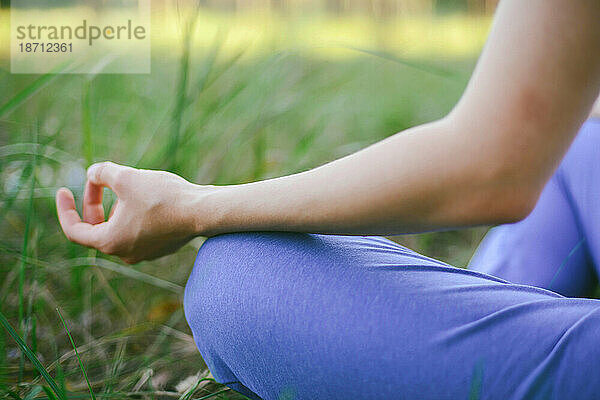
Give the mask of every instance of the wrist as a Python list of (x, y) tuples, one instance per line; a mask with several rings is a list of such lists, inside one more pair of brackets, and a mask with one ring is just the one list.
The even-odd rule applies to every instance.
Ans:
[(195, 185), (195, 193), (191, 208), (192, 217), (194, 221), (195, 236), (211, 236), (231, 232), (288, 230), (291, 226), (290, 221), (296, 221), (295, 226), (299, 226), (298, 222), (305, 217), (305, 212), (293, 214), (294, 206), (287, 201), (289, 185), (282, 184), (286, 178), (276, 178), (276, 179), (236, 185), (218, 186), (207, 186)]
[(187, 212), (192, 221), (194, 236), (202, 236), (209, 237), (228, 232), (228, 217), (231, 211), (227, 208), (231, 205), (231, 201), (227, 201), (225, 192), (230, 188), (226, 186), (194, 185), (193, 193), (188, 203)]

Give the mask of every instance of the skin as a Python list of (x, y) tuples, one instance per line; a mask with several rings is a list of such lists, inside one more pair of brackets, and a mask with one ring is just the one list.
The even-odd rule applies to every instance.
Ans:
[[(464, 95), (450, 114), (440, 120), (403, 131), (356, 153), (306, 172), (248, 184), (216, 187), (196, 185), (168, 172), (135, 169), (108, 162), (92, 165), (89, 169), (83, 204), (83, 221), (79, 216), (72, 193), (64, 187), (57, 192), (57, 210), (62, 229), (70, 240), (120, 257), (129, 264), (171, 253), (195, 236), (210, 236), (227, 232), (271, 230), (351, 234), (394, 234), (519, 221), (532, 210), (543, 188), (564, 155), (582, 123), (589, 116), (600, 85), (600, 2), (592, 0), (505, 0), (499, 5), (489, 38)], [(111, 216), (105, 221), (102, 205), (102, 186), (112, 189), (119, 198)]]
[(600, 96), (596, 101), (596, 102), (594, 106), (590, 115), (590, 117), (596, 118), (600, 118)]

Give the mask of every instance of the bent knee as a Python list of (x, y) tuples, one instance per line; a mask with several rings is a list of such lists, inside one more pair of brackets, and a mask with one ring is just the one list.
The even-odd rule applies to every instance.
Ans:
[[(231, 363), (235, 364), (241, 350), (246, 348), (245, 341), (252, 336), (243, 333), (246, 325), (257, 315), (256, 306), (258, 297), (264, 294), (264, 283), (267, 275), (273, 272), (269, 266), (278, 263), (273, 254), (280, 251), (287, 234), (255, 233), (238, 233), (217, 236), (207, 239), (198, 252), (193, 269), (186, 285), (184, 299), (184, 312), (199, 351), (215, 377), (220, 382), (234, 382), (238, 380), (231, 368)], [(250, 390), (240, 384), (235, 389), (252, 398), (259, 398)], [(233, 346), (236, 350), (232, 353)]]
[(231, 284), (232, 277), (252, 265), (260, 264), (262, 259), (268, 257), (267, 247), (276, 252), (278, 238), (279, 234), (251, 232), (247, 233), (238, 233), (224, 234), (209, 238), (203, 243), (197, 254), (194, 265), (186, 286), (186, 294), (201, 291), (209, 291), (224, 282)]
[(239, 279), (236, 275), (236, 267), (240, 266), (244, 261), (240, 244), (242, 237), (238, 234), (228, 234), (207, 239), (199, 250), (185, 288), (184, 299), (184, 312), (199, 351), (216, 379), (222, 382), (236, 381), (220, 357), (224, 346), (222, 342), (228, 331), (233, 331), (231, 324), (234, 319), (228, 317), (228, 312), (235, 307), (234, 302), (239, 301), (235, 294), (240, 292)]
[[(242, 300), (244, 295), (252, 294), (252, 290), (258, 290), (262, 284), (262, 276), (265, 271), (265, 266), (270, 265), (281, 250), (283, 243), (300, 234), (250, 232), (219, 235), (206, 240), (199, 250), (191, 273), (186, 284), (184, 299), (184, 310), (189, 324), (193, 331), (210, 321), (219, 321)], [(265, 263), (268, 259), (271, 263)]]
[(212, 319), (213, 315), (220, 312), (214, 308), (219, 305), (219, 297), (223, 295), (222, 288), (229, 288), (236, 281), (231, 279), (231, 268), (240, 258), (236, 251), (238, 237), (235, 235), (220, 235), (206, 240), (200, 248), (195, 259), (194, 265), (187, 282), (184, 295), (184, 311), (190, 326), (195, 334), (200, 322)]

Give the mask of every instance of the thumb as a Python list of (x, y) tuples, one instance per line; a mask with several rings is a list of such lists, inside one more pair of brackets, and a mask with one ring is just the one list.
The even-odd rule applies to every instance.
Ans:
[(87, 177), (89, 181), (96, 185), (108, 187), (118, 195), (124, 186), (124, 180), (126, 180), (128, 175), (134, 170), (132, 168), (110, 162), (102, 162), (100, 163), (92, 164), (87, 171)]

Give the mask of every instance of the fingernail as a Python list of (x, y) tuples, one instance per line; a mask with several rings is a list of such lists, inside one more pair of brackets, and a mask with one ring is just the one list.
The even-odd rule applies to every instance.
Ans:
[(95, 181), (96, 179), (96, 175), (98, 167), (98, 165), (96, 164), (94, 164), (90, 166), (87, 171), (87, 176), (89, 180)]
[(60, 200), (63, 196), (60, 195), (60, 193), (64, 193), (67, 197), (69, 197), (71, 193), (68, 188), (64, 187), (62, 187), (58, 189), (56, 193), (56, 197), (57, 201), (61, 201)]

